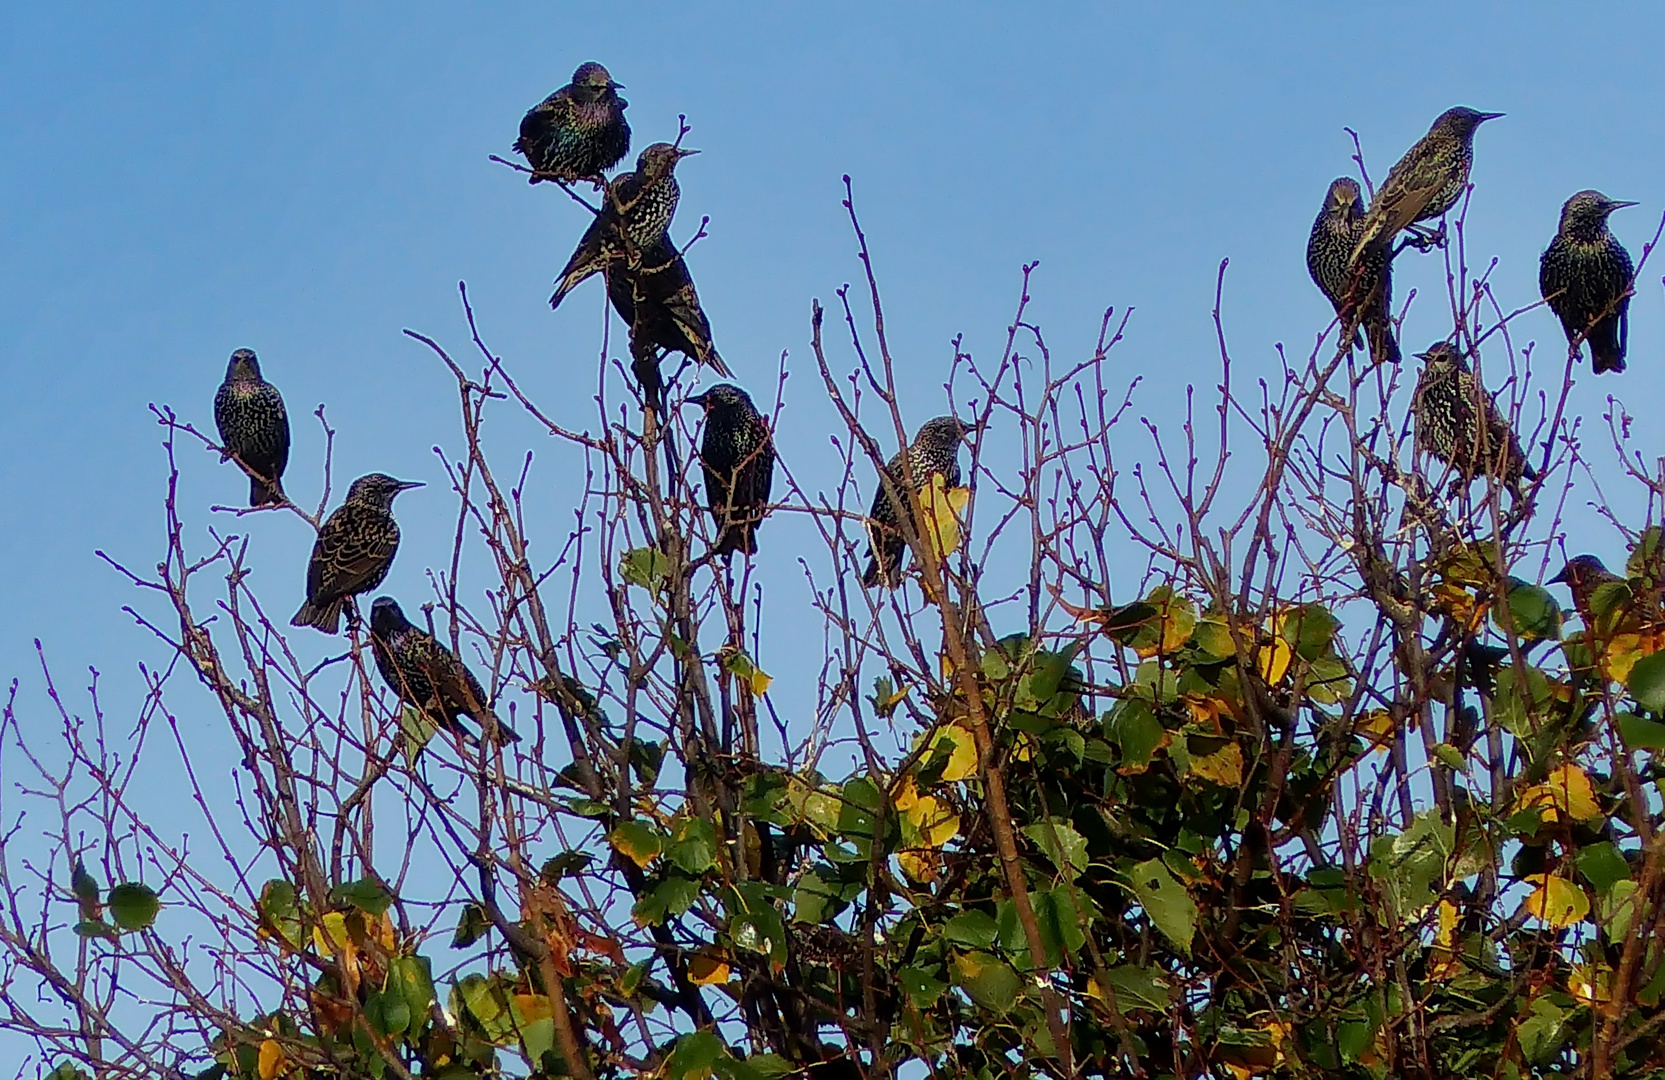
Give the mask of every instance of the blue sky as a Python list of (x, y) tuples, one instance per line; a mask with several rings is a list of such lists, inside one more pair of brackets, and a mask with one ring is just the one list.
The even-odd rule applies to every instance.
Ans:
[[(1240, 372), (1272, 378), (1278, 341), (1303, 356), (1330, 314), (1302, 266), (1305, 236), (1330, 178), (1351, 170), (1345, 125), (1359, 130), (1376, 179), (1445, 107), (1460, 103), (1509, 115), (1480, 131), (1469, 233), (1473, 260), (1500, 259), (1494, 280), (1506, 307), (1535, 301), (1537, 260), (1567, 195), (1586, 186), (1642, 203), (1614, 223), (1637, 257), (1665, 207), (1665, 77), (1656, 60), (1665, 11), (1639, 6), (1397, 3), (1390, 14), (1353, 7), (947, 4), (900, 5), (566, 4), (108, 5), (19, 2), (0, 10), (0, 474), (11, 522), (0, 534), (0, 668), (42, 723), (35, 637), (70, 688), (94, 665), (106, 673), (115, 715), (155, 646), (118, 609), (136, 598), (93, 550), (143, 568), (159, 558), (165, 464), (147, 403), (167, 403), (205, 427), (228, 353), (252, 346), (287, 397), (297, 436), (287, 486), (300, 501), (316, 500), (322, 444), (308, 412), (323, 401), (337, 430), (337, 484), (372, 469), (430, 482), (399, 504), (406, 541), (388, 591), (411, 598), (446, 551), (454, 513), (430, 447), (457, 444), (454, 384), (400, 329), (417, 328), (460, 349), (467, 342), (454, 287), (466, 278), (487, 340), (558, 417), (591, 429), (602, 290), (591, 283), (553, 314), (544, 301), (586, 217), (580, 208), (486, 160), (509, 150), (521, 114), (589, 58), (603, 60), (626, 89), (637, 146), (674, 137), (679, 112), (692, 124), (677, 238), (710, 215), (710, 233), (689, 256), (720, 347), (742, 383), (765, 389), (784, 349), (790, 374), (780, 452), (803, 477), (830, 481), (834, 424), (808, 354), (808, 305), (860, 273), (839, 199), (849, 172), (879, 269), (911, 423), (940, 412), (953, 335), (984, 357), (999, 355), (1024, 262), (1039, 259), (1030, 314), (1064, 356), (1089, 350), (1104, 306), (1137, 308), (1112, 369), (1145, 376), (1136, 411), (1171, 424), (1188, 382), (1211, 387), (1217, 374), (1210, 310), (1218, 261), (1231, 258), (1224, 313)], [(1665, 316), (1656, 271), (1633, 305), (1631, 372), (1596, 382), (1584, 371), (1573, 404), (1595, 421), (1609, 392), (1641, 412), (1665, 390)], [(262, 593), (275, 610), (298, 605), (308, 536), (290, 517), (251, 520)], [(1423, 290), (1405, 336), (1415, 348), (1449, 332), (1440, 260), (1404, 258), (1398, 288)], [(195, 450), (185, 455), (181, 492), (200, 542), (211, 503), (234, 501), (245, 482)], [(803, 591), (793, 555), (808, 529), (777, 520), (764, 531), (760, 574), (771, 589)], [(762, 661), (789, 687), (795, 647), (818, 648), (819, 634), (777, 624), (779, 653)], [(1615, 539), (1591, 519), (1575, 526), (1574, 542), (1616, 556)], [(1516, 333), (1554, 344), (1560, 329), (1538, 311)], [(1642, 428), (1644, 454), (1659, 454), (1658, 434)]]

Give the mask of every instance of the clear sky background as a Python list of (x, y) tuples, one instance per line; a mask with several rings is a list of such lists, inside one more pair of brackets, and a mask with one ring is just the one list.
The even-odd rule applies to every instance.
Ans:
[[(93, 551), (145, 568), (161, 557), (165, 463), (147, 403), (167, 403), (206, 428), (228, 353), (252, 346), (289, 403), (296, 443), (285, 486), (304, 504), (318, 498), (322, 442), (309, 410), (324, 401), (337, 429), (337, 484), (374, 469), (430, 483), (398, 504), (406, 539), (387, 589), (418, 600), (448, 548), (455, 510), (430, 447), (458, 445), (454, 382), (401, 328), (424, 330), (462, 351), (467, 339), (454, 288), (466, 278), (487, 340), (558, 420), (592, 430), (602, 287), (589, 283), (552, 314), (546, 296), (588, 215), (486, 159), (508, 151), (523, 112), (593, 58), (625, 85), (636, 146), (674, 137), (679, 112), (692, 124), (676, 238), (712, 218), (690, 261), (722, 352), (741, 382), (765, 393), (783, 349), (790, 373), (780, 452), (804, 479), (831, 482), (835, 429), (808, 350), (809, 304), (861, 273), (839, 199), (849, 172), (881, 275), (910, 424), (940, 412), (954, 334), (984, 359), (999, 356), (1024, 261), (1039, 260), (1032, 311), (1059, 356), (1085, 356), (1106, 305), (1137, 308), (1112, 370), (1144, 376), (1135, 411), (1172, 425), (1188, 382), (1212, 387), (1218, 368), (1210, 314), (1217, 263), (1230, 257), (1224, 316), (1241, 374), (1275, 378), (1277, 342), (1303, 357), (1331, 314), (1302, 265), (1307, 232), (1330, 178), (1352, 171), (1346, 125), (1360, 131), (1375, 179), (1451, 104), (1508, 113), (1478, 134), (1470, 259), (1499, 258), (1493, 279), (1506, 308), (1535, 301), (1537, 262), (1565, 197), (1584, 186), (1643, 204), (1614, 221), (1636, 257), (1665, 209), (1665, 71), (1659, 63), (1665, 9), (1635, 5), (1397, 3), (1393, 7), (1104, 4), (573, 4), (111, 5), (15, 0), (0, 9), (0, 475), (7, 517), (0, 541), (0, 675), (21, 678), (27, 714), (46, 726), (32, 641), (39, 637), (63, 685), (84, 686), (89, 665), (106, 673), (111, 714), (131, 722), (136, 660), (160, 652), (118, 609), (139, 599)], [(1665, 449), (1653, 410), (1665, 385), (1660, 265), (1652, 265), (1633, 307), (1631, 372), (1594, 381), (1584, 367), (1572, 401), (1596, 425), (1609, 392), (1645, 418), (1639, 444), (1650, 458)], [(260, 592), (274, 612), (298, 605), (309, 538), (299, 520), (276, 514), (214, 525), (253, 534)], [(1404, 257), (1397, 291), (1422, 290), (1405, 333), (1407, 353), (1449, 333), (1441, 259)], [(185, 452), (182, 487), (193, 543), (202, 544), (210, 504), (239, 500), (246, 481), (199, 450)], [(762, 533), (761, 580), (800, 600), (806, 527), (776, 519)], [(785, 691), (820, 658), (819, 626), (773, 624), (762, 661)], [(1617, 538), (1585, 514), (1571, 544), (1619, 556)], [(1553, 316), (1534, 312), (1515, 334), (1559, 346)], [(548, 441), (528, 435), (547, 477), (564, 464)], [(1142, 451), (1140, 428), (1126, 427), (1120, 453)]]

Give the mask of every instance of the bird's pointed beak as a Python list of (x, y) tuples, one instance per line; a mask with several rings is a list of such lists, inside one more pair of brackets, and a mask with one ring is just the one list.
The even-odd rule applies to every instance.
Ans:
[(1552, 577), (1546, 580), (1546, 584), (1570, 584), (1568, 572), (1568, 567), (1564, 566), (1562, 570)]
[(1622, 208), (1637, 206), (1640, 202), (1634, 201), (1608, 200), (1605, 204), (1605, 208), (1610, 211)]
[(414, 481), (400, 481), (397, 490), (402, 491), (425, 486), (424, 482)]
[(1483, 122), (1503, 117), (1507, 114), (1499, 112), (1487, 113), (1484, 112), (1479, 114), (1479, 118), (1477, 122)]
[(1430, 360), (1434, 355), (1432, 351), (1426, 351), (1413, 354), (1417, 359), (1424, 360)]
[(624, 84), (618, 83), (614, 81), (609, 81), (607, 85), (609, 89), (621, 89), (625, 88)]
[(698, 149), (678, 148), (676, 151), (679, 159), (695, 155), (700, 153)]
[(706, 405), (709, 392), (696, 395), (692, 395), (685, 399), (683, 405), (694, 404), (703, 407)]

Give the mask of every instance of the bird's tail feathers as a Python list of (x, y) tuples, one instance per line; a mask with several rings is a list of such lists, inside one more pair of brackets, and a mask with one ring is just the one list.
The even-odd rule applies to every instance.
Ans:
[(290, 621), (292, 626), (310, 626), (329, 634), (339, 633), (339, 623), (344, 600), (337, 599), (318, 605), (308, 598)]
[(287, 497), (282, 488), (280, 479), (267, 480), (250, 476), (250, 507), (281, 504), (287, 501)]

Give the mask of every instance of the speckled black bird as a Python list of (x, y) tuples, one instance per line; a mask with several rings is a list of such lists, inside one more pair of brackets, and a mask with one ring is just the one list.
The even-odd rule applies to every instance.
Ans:
[(1596, 190), (1584, 190), (1573, 195), (1563, 206), (1557, 235), (1542, 255), (1540, 267), (1540, 293), (1560, 319), (1570, 345), (1582, 335), (1590, 344), (1593, 373), (1624, 372), (1628, 339), (1628, 312), (1634, 269), (1630, 255), (1608, 228), (1608, 216), (1616, 209), (1637, 205), (1633, 202), (1611, 200)]
[(282, 397), (277, 388), (262, 378), (256, 353), (248, 349), (238, 349), (231, 356), (225, 377), (215, 397), (214, 414), (222, 446), (222, 462), (234, 456), (255, 475), (250, 476), (250, 506), (257, 507), (285, 502), (286, 498), (280, 483), (287, 463), (291, 438), (288, 418)]
[(1626, 579), (1608, 570), (1600, 559), (1594, 555), (1584, 554), (1571, 558), (1556, 575), (1548, 580), (1547, 584), (1566, 584), (1572, 594), (1574, 606), (1584, 621), (1587, 628), (1593, 630), (1597, 624), (1597, 618), (1593, 602), (1596, 590), (1602, 586), (1626, 583)]
[[(623, 114), (628, 103), (615, 92), (621, 87), (601, 64), (588, 61), (575, 71), (571, 83), (557, 90), (524, 115), (513, 150), (525, 156), (532, 169), (568, 181), (598, 178), (625, 156), (629, 148), (631, 132)], [(530, 180), (534, 184), (545, 177), (533, 176)]]
[(662, 382), (659, 375), (659, 364), (663, 351), (680, 352), (724, 378), (733, 377), (714, 346), (711, 329), (685, 261), (667, 238), (643, 254), (640, 265), (632, 268), (624, 258), (610, 261), (606, 273), (609, 300), (628, 327), (633, 370), (647, 397), (657, 407), (662, 401)]
[[(1345, 311), (1353, 276), (1351, 258), (1362, 234), (1365, 210), (1358, 183), (1343, 176), (1332, 181), (1323, 206), (1313, 224), (1306, 252), (1308, 270), (1315, 283), (1329, 300), (1339, 316)], [(1375, 247), (1361, 259), (1361, 295), (1368, 296), (1355, 321), (1349, 311), (1347, 321), (1357, 323), (1369, 337), (1371, 361), (1399, 363), (1400, 352), (1391, 328), (1391, 261), (1387, 250)], [(1355, 329), (1352, 339), (1354, 348), (1365, 344), (1361, 330)]]
[[(961, 475), (958, 460), (959, 444), (971, 428), (954, 416), (940, 416), (927, 421), (918, 429), (911, 445), (891, 458), (885, 469), (900, 496), (906, 487), (903, 460), (906, 454), (915, 492), (925, 490), (933, 473), (943, 474), (945, 487), (951, 489), (961, 485)], [(870, 587), (882, 584), (889, 589), (900, 585), (907, 542), (900, 526), (902, 513), (912, 513), (905, 501), (900, 509), (881, 479), (873, 499), (866, 527), (869, 541), (868, 562), (861, 579)]]
[(705, 480), (707, 502), (719, 531), (714, 551), (726, 559), (735, 551), (751, 556), (757, 550), (755, 533), (769, 500), (776, 455), (769, 426), (745, 391), (730, 383), (717, 383), (704, 393), (687, 399), (687, 403), (700, 405), (706, 413), (700, 454)]
[(372, 604), (370, 624), (372, 651), (381, 677), (402, 701), (420, 710), (440, 728), (464, 734), (459, 718), (466, 715), (487, 732), (496, 731), (498, 743), (519, 741), (519, 736), (492, 712), (485, 689), (463, 663), (430, 633), (412, 624), (394, 599), (381, 595)]
[[(338, 633), (341, 611), (354, 596), (373, 590), (385, 579), (397, 550), (401, 533), (391, 511), (394, 498), (401, 491), (421, 486), (420, 482), (402, 481), (374, 472), (353, 481), (343, 502), (325, 521), (315, 543), (307, 571), (306, 600), (290, 622), (294, 626), (312, 626), (330, 634)], [(356, 609), (350, 609), (349, 622), (357, 622)]]
[(1465, 483), (1483, 475), (1503, 479), (1516, 497), (1522, 494), (1522, 481), (1535, 478), (1516, 436), (1492, 396), (1480, 384), (1467, 363), (1449, 343), (1440, 342), (1418, 356), (1425, 362), (1412, 399), (1411, 409), (1415, 419), (1416, 447), (1451, 466)]
[(1433, 123), (1428, 133), (1408, 150), (1390, 172), (1377, 191), (1369, 209), (1355, 251), (1355, 260), (1370, 244), (1388, 249), (1399, 232), (1418, 222), (1438, 219), (1456, 205), (1468, 185), (1473, 158), (1473, 137), (1480, 123), (1503, 116), (1499, 113), (1485, 113), (1459, 106), (1442, 113)]
[(554, 309), (574, 287), (594, 274), (604, 272), (615, 259), (633, 267), (641, 264), (646, 253), (669, 241), (667, 235), (681, 193), (673, 171), (678, 161), (699, 151), (678, 148), (668, 143), (654, 143), (639, 155), (636, 171), (618, 175), (609, 185), (605, 201), (558, 278), (550, 303)]

